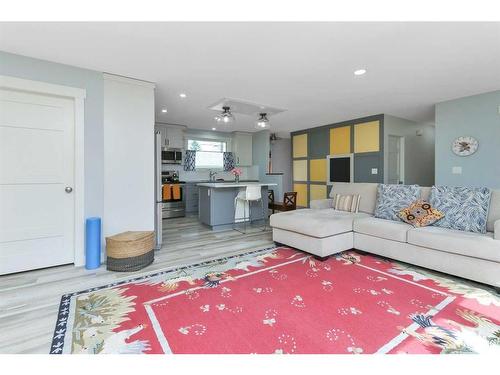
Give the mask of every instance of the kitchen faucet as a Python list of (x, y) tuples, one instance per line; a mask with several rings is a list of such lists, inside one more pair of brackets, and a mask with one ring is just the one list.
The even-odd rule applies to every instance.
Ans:
[(209, 181), (211, 182), (215, 182), (215, 175), (218, 173), (214, 171), (212, 171), (210, 169), (209, 174)]

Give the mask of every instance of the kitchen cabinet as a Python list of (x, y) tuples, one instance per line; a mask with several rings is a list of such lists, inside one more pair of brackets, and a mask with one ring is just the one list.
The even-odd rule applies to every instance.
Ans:
[(186, 213), (197, 213), (198, 211), (199, 197), (199, 190), (198, 185), (197, 187), (198, 182), (187, 182), (184, 189), (186, 205)]
[(184, 144), (184, 128), (180, 126), (170, 125), (160, 125), (156, 124), (156, 130), (161, 132), (162, 147), (166, 148), (179, 149), (184, 149), (185, 145)]
[(233, 132), (233, 140), (232, 144), (233, 152), (235, 155), (235, 161), (237, 166), (253, 166), (252, 143), (252, 134), (248, 133), (240, 132)]

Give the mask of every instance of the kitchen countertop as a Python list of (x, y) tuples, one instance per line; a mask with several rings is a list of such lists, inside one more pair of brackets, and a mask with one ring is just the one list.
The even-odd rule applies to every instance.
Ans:
[(240, 183), (232, 182), (217, 182), (215, 183), (199, 183), (196, 185), (201, 187), (218, 188), (234, 188), (250, 186), (277, 186), (277, 184), (275, 183), (271, 183), (249, 182), (238, 182)]

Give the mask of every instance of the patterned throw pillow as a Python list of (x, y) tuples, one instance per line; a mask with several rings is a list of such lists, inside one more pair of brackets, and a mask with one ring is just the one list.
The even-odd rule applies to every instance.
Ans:
[(414, 202), (408, 207), (402, 210), (398, 214), (401, 220), (417, 228), (422, 227), (428, 226), (433, 224), (444, 217), (444, 214), (438, 210), (432, 207), (430, 203), (422, 200), (419, 200)]
[(388, 220), (399, 221), (398, 213), (413, 202), (420, 198), (420, 187), (417, 185), (405, 185), (379, 184), (377, 192), (377, 201), (374, 217)]
[(349, 212), (356, 213), (358, 212), (360, 199), (360, 195), (356, 194), (348, 195), (334, 194), (333, 208), (336, 210)]
[(448, 186), (433, 186), (431, 190), (429, 202), (434, 207), (445, 214), (444, 218), (435, 224), (435, 226), (452, 229), (480, 233), (486, 233), (486, 227), (490, 201), (491, 197), (491, 190), (487, 188), (452, 187)]

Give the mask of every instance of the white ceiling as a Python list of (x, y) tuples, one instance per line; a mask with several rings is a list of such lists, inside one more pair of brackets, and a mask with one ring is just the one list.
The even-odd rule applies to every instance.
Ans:
[[(157, 121), (186, 125), (192, 128), (208, 129), (214, 126), (213, 113), (207, 108), (220, 98), (229, 97), (287, 109), (271, 119), (273, 131), (286, 132), (379, 113), (385, 113), (421, 122), (433, 122), (434, 103), (451, 99), (500, 89), (500, 23), (0, 23), (0, 50), (151, 81), (157, 84), (156, 111)], [(239, 115), (231, 130), (253, 130), (254, 118)], [(362, 67), (369, 71), (365, 76), (353, 76), (353, 70)], [(187, 93), (187, 98), (181, 99), (178, 93)], [(160, 113), (166, 105), (168, 113)]]

